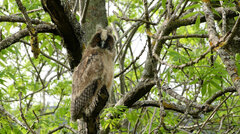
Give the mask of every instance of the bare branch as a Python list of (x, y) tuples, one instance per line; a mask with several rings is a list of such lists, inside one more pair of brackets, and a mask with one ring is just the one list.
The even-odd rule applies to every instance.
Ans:
[(219, 97), (226, 93), (231, 92), (236, 92), (237, 91), (235, 87), (226, 87), (228, 88), (223, 88), (225, 89), (217, 92), (206, 101), (206, 102), (204, 103), (209, 105)]
[[(17, 42), (22, 38), (26, 36), (29, 36), (29, 33), (27, 28), (26, 28), (22, 30), (21, 30), (14, 34), (13, 34), (10, 36), (6, 38), (0, 42), (0, 51), (6, 48), (7, 48), (13, 44)], [(58, 33), (56, 27), (54, 25), (46, 24), (40, 24), (34, 27), (37, 31), (39, 33), (47, 33), (45, 32), (53, 33), (57, 35), (58, 35)]]
[(25, 8), (20, 0), (16, 0), (17, 6), (18, 4), (19, 9), (22, 13), (26, 22), (27, 26), (27, 27), (29, 31), (32, 36), (37, 36), (34, 34), (37, 34), (33, 31), (35, 31), (34, 27), (32, 25), (31, 20), (28, 15), (26, 11), (26, 8)]
[[(40, 49), (40, 53), (47, 58), (53, 60), (53, 61), (67, 69), (68, 71), (72, 71), (71, 70), (68, 66), (54, 58), (48, 55), (42, 51)], [(22, 42), (28, 45), (29, 46), (31, 45), (27, 42), (23, 40), (20, 40), (20, 42)]]
[(137, 56), (135, 60), (130, 63), (126, 68), (116, 75), (113, 77), (116, 78), (121, 75), (125, 72), (135, 63), (136, 63), (136, 62), (141, 56), (145, 50), (146, 46), (146, 44), (143, 49), (140, 53), (139, 56)]
[(74, 133), (74, 134), (78, 134), (78, 132), (71, 127), (67, 125), (63, 124), (65, 125), (62, 125), (48, 132), (48, 134), (51, 134), (64, 128), (68, 129)]
[[(0, 16), (0, 22), (18, 22), (25, 23), (25, 19), (22, 17), (14, 15), (9, 15), (11, 16)], [(44, 22), (40, 20), (34, 19), (30, 19), (30, 22), (33, 24), (50, 24), (45, 22)]]
[(28, 124), (26, 119), (23, 113), (22, 108), (21, 98), (22, 96), (22, 92), (20, 92), (19, 95), (19, 101), (20, 105), (19, 103), (20, 107), (19, 109), (21, 114), (20, 114), (22, 119), (30, 132), (34, 134), (35, 134), (37, 133), (33, 130), (32, 129)]
[(233, 93), (230, 94), (217, 106), (205, 121), (202, 125), (197, 133), (198, 134), (202, 131), (203, 127), (205, 126), (207, 122), (213, 118), (217, 111), (222, 105)]
[[(35, 9), (27, 11), (26, 12), (27, 14), (36, 12), (41, 11), (43, 11), (43, 8), (37, 8), (39, 9)], [(16, 14), (12, 14), (15, 15), (20, 15), (22, 13), (14, 13)]]
[(2, 105), (0, 105), (0, 110), (2, 115), (5, 115), (11, 119), (11, 120), (15, 122), (23, 128), (27, 130), (28, 130), (27, 126), (16, 118), (15, 116), (11, 114), (7, 111), (6, 111)]
[(132, 21), (145, 23), (153, 25), (157, 25), (159, 23), (150, 22), (140, 18), (141, 19), (133, 19), (125, 17), (120, 16), (115, 12), (113, 13), (120, 19), (127, 21)]
[(63, 90), (65, 89), (62, 89), (60, 98), (56, 107), (52, 112), (44, 113), (39, 116), (43, 116), (51, 114), (54, 114), (56, 111), (58, 109), (63, 97)]
[(81, 24), (86, 22), (86, 16), (89, 3), (90, 0), (85, 0), (85, 3), (82, 14), (81, 15), (81, 22), (80, 20)]

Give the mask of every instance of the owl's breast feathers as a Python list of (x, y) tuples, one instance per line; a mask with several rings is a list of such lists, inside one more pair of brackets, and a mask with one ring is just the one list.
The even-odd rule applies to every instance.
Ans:
[(79, 118), (85, 114), (90, 111), (95, 103), (97, 103), (95, 98), (100, 90), (104, 87), (109, 91), (111, 89), (113, 78), (113, 68), (114, 64), (113, 60), (114, 56), (114, 53), (108, 52), (108, 50), (106, 50), (98, 48), (89, 48), (84, 52), (83, 57), (81, 63), (76, 67), (73, 74), (72, 89), (72, 93), (71, 112), (72, 120), (75, 120)]

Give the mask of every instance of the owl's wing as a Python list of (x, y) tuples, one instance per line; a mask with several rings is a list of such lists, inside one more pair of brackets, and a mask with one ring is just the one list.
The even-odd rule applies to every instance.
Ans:
[(73, 121), (82, 117), (84, 113), (84, 110), (90, 105), (92, 98), (94, 95), (96, 90), (102, 86), (104, 86), (100, 84), (102, 79), (103, 71), (103, 64), (101, 60), (101, 57), (98, 52), (92, 52), (88, 54), (90, 55), (84, 57), (80, 64), (75, 68), (73, 75), (72, 93), (71, 112), (71, 117)]

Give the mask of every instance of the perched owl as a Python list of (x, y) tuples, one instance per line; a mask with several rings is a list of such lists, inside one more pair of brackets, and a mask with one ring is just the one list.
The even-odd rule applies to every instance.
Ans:
[(111, 32), (112, 32), (110, 28), (104, 29), (98, 26), (96, 32), (93, 36), (88, 45), (86, 50), (84, 51), (82, 59), (80, 63), (74, 70), (73, 74), (72, 89), (71, 112), (71, 119), (74, 121), (83, 117), (87, 117), (92, 116), (92, 114), (98, 115), (105, 105), (108, 99), (109, 95), (108, 93), (112, 86), (113, 81), (115, 49), (114, 46), (114, 38)]

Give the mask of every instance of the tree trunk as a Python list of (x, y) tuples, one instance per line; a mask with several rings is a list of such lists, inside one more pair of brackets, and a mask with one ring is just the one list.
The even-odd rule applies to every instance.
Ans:
[[(75, 16), (70, 10), (73, 4), (68, 2), (63, 3), (59, 0), (42, 0), (42, 4), (46, 12), (48, 12), (51, 17), (52, 21), (57, 27), (64, 41), (64, 44), (67, 50), (70, 65), (72, 70), (78, 65), (82, 57), (83, 44), (87, 44), (87, 43), (91, 38), (91, 36), (95, 33), (96, 29), (96, 25), (99, 24), (103, 27), (107, 27), (107, 18), (105, 6), (105, 0), (98, 0), (90, 1), (89, 4), (85, 4), (86, 0), (81, 1), (80, 16), (83, 18), (80, 18), (81, 26), (79, 22), (77, 21)], [(86, 117), (78, 120), (78, 125), (79, 133), (84, 134), (86, 133), (91, 134), (96, 134), (99, 129), (99, 113), (104, 107), (108, 99), (108, 93), (106, 89), (102, 89), (98, 97), (99, 103), (97, 103), (95, 108), (92, 113), (90, 117)], [(83, 12), (85, 8), (86, 12)]]
[[(108, 24), (107, 16), (105, 6), (105, 0), (91, 0), (88, 5), (86, 13), (84, 20), (81, 21), (81, 25), (85, 34), (84, 35), (84, 44), (87, 44), (89, 40), (90, 40), (92, 36), (96, 31), (96, 25), (100, 24), (103, 28), (107, 26)], [(81, 15), (82, 17), (84, 13), (83, 9), (84, 10), (86, 4), (84, 3), (88, 0), (81, 0), (81, 6), (79, 10), (83, 10), (81, 11)], [(80, 20), (82, 19), (81, 17)]]

